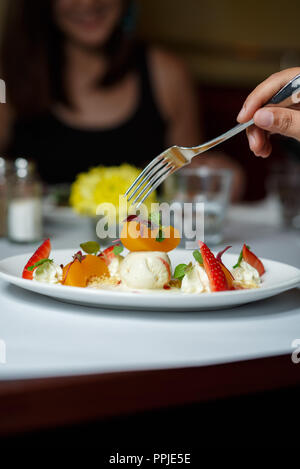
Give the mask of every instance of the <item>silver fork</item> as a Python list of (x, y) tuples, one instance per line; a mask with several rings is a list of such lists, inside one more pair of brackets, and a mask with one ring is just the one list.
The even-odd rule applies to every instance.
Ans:
[[(193, 158), (216, 146), (234, 136), (255, 123), (252, 119), (244, 124), (239, 124), (221, 135), (201, 145), (194, 147), (186, 147), (174, 146), (168, 149), (152, 160), (131, 185), (126, 192), (124, 196), (128, 196), (128, 201), (134, 199), (131, 204), (137, 204), (137, 209), (157, 187), (169, 176), (190, 163)], [(300, 92), (300, 74), (295, 77), (276, 93), (266, 105), (280, 105), (286, 107), (293, 105), (300, 102), (299, 94)]]

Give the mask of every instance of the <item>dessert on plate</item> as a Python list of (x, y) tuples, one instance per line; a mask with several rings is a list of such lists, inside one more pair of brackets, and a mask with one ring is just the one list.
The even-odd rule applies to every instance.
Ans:
[[(102, 250), (97, 242), (92, 241), (80, 244), (81, 250), (75, 253), (72, 259), (64, 265), (59, 265), (50, 257), (51, 251), (51, 242), (47, 238), (28, 261), (23, 270), (23, 278), (33, 281), (64, 286), (99, 289), (108, 289), (114, 291), (132, 291), (145, 290), (154, 292), (159, 290), (168, 292), (179, 291), (185, 294), (198, 294), (256, 288), (260, 287), (265, 270), (263, 263), (245, 243), (234, 267), (225, 266), (221, 256), (231, 247), (229, 246), (215, 256), (203, 241), (199, 241), (199, 249), (194, 251), (192, 260), (189, 252), (185, 253), (188, 261), (173, 267), (170, 260), (169, 253), (177, 247), (180, 242), (179, 232), (171, 226), (162, 226), (159, 217), (153, 217), (147, 221), (135, 216), (130, 216), (123, 225), (120, 240), (106, 249)], [(124, 255), (124, 246), (128, 252)]]

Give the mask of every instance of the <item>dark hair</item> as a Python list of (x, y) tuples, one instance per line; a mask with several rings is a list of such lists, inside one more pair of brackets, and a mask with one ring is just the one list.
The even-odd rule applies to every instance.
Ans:
[[(9, 0), (6, 22), (0, 51), (1, 77), (6, 81), (8, 101), (19, 116), (31, 116), (48, 110), (54, 102), (60, 102), (72, 106), (64, 85), (64, 50), (62, 46), (63, 36), (55, 24), (53, 16), (53, 0)], [(127, 17), (132, 6), (132, 0), (123, 0), (124, 6), (124, 15), (106, 44), (104, 50), (109, 60), (109, 66), (106, 74), (100, 83), (94, 85), (110, 86), (119, 81), (128, 71), (134, 67), (135, 59), (135, 43), (134, 36), (126, 26)]]

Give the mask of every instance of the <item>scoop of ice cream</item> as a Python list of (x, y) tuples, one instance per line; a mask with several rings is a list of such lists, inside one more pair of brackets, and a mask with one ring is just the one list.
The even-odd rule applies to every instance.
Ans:
[(190, 269), (188, 269), (182, 281), (181, 290), (185, 293), (198, 293), (211, 292), (210, 287), (209, 280), (204, 268), (198, 264), (193, 265)]
[(61, 267), (53, 262), (54, 261), (50, 261), (42, 264), (35, 269), (33, 273), (33, 279), (40, 282), (45, 283), (55, 284), (60, 283), (61, 279), (62, 281), (63, 272)]
[(256, 287), (260, 285), (261, 281), (260, 276), (257, 270), (249, 264), (243, 260), (242, 260), (239, 267), (234, 268), (232, 271), (235, 281), (245, 286)]
[(129, 253), (121, 263), (120, 272), (121, 280), (127, 287), (141, 289), (161, 289), (170, 281), (171, 275), (170, 259), (166, 253), (162, 252), (148, 252), (135, 252)]
[(120, 270), (121, 264), (124, 258), (123, 256), (119, 255), (117, 256), (115, 256), (109, 264), (108, 267), (110, 274), (110, 276), (118, 280), (120, 280)]

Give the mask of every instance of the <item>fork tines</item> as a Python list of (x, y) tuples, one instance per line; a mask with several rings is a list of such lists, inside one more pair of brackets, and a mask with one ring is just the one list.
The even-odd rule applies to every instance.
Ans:
[(170, 161), (164, 157), (165, 152), (164, 152), (153, 160), (141, 173), (132, 184), (126, 192), (124, 196), (128, 196), (128, 201), (132, 200), (135, 195), (136, 196), (132, 203), (134, 204), (138, 203), (137, 208), (141, 205), (144, 201), (175, 169), (174, 165)]

